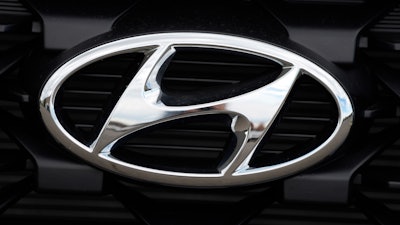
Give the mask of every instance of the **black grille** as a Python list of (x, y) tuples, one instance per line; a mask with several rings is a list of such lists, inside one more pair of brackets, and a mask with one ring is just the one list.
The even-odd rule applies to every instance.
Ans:
[(335, 101), (329, 92), (319, 83), (306, 75), (302, 75), (296, 82), (288, 98), (287, 102), (279, 114), (277, 120), (267, 134), (249, 165), (256, 167), (266, 166), (284, 162), (303, 155), (312, 150), (326, 140), (332, 133), (336, 126), (338, 117), (338, 110)]
[(57, 114), (67, 130), (76, 138), (88, 144), (92, 142), (102, 127), (107, 117), (130, 81), (137, 71), (143, 58), (142, 54), (132, 53), (112, 57), (96, 62), (82, 69), (70, 77), (64, 84), (58, 94), (55, 102)]
[(85, 224), (143, 224), (124, 208), (122, 204), (109, 195), (100, 196), (94, 195), (52, 194), (43, 194), (32, 192), (19, 201), (5, 212), (0, 219), (0, 222), (4, 223), (41, 224), (45, 223), (46, 224), (54, 223), (59, 224), (76, 224), (85, 221)]
[(2, 156), (0, 160), (0, 171), (2, 171), (8, 173), (11, 171), (20, 171), (24, 172), (27, 162), (28, 158), (26, 153), (25, 152), (20, 150), (20, 149), (9, 137), (4, 131), (0, 130), (0, 152)]
[[(18, 146), (14, 140), (8, 135), (2, 127), (0, 127), (0, 155), (1, 153), (0, 162), (0, 186), (3, 187), (23, 179), (32, 173), (33, 165), (29, 154)], [(3, 110), (15, 116), (22, 117), (22, 115), (20, 107), (18, 103), (7, 101), (0, 101), (0, 110)]]
[(359, 186), (360, 191), (368, 198), (374, 200), (396, 214), (400, 213), (400, 162), (400, 139), (387, 148), (374, 159), (368, 165), (361, 173), (361, 183)]
[(119, 146), (112, 150), (112, 155), (124, 161), (152, 168), (159, 169), (182, 172), (191, 172), (214, 173), (218, 172), (218, 166), (223, 160), (227, 152), (226, 149), (232, 149), (235, 147), (234, 142), (234, 138), (230, 129), (231, 119), (225, 115), (210, 115), (206, 116), (199, 116), (188, 119), (182, 119), (149, 128), (128, 137), (121, 142)]
[(7, 132), (4, 128), (11, 121), (5, 121), (3, 116), (10, 114), (18, 118), (24, 117), (20, 107), (20, 103), (22, 99), (26, 101), (28, 98), (23, 97), (25, 93), (22, 91), (21, 82), (19, 75), (23, 63), (29, 55), (37, 37), (32, 31), (32, 14), (18, 0), (11, 0), (9, 1), (0, 1), (0, 97), (0, 111), (2, 119), (0, 123), (0, 199), (0, 212), (3, 213), (6, 208), (20, 198), (31, 187), (25, 181), (35, 173), (34, 163), (28, 152), (21, 148)]
[(16, 0), (0, 0), (0, 32), (6, 32), (8, 33), (13, 32), (32, 32), (32, 14), (20, 1)]
[(400, 41), (399, 37), (400, 29), (400, 6), (398, 3), (395, 7), (390, 10), (375, 23), (371, 26), (369, 30), (369, 34), (368, 47), (394, 50), (396, 51), (400, 50), (400, 44), (399, 46)]
[(299, 204), (291, 204), (273, 203), (270, 207), (266, 207), (263, 211), (248, 223), (248, 225), (290, 225), (294, 224), (303, 225), (353, 225), (373, 225), (364, 214), (357, 208), (346, 206), (331, 206), (323, 205), (319, 206)]
[[(394, 132), (398, 133), (399, 116), (398, 111), (399, 97), (398, 74), (400, 70), (399, 38), (400, 30), (400, 6), (397, 2), (397, 5), (384, 14), (377, 22), (372, 25), (368, 31), (369, 37), (369, 46), (363, 51), (365, 58), (371, 65), (373, 72), (377, 77), (377, 104), (386, 111), (382, 114), (378, 114), (377, 118), (374, 118), (373, 125), (369, 132), (376, 133), (389, 128), (394, 128)], [(364, 211), (368, 215), (375, 221), (379, 221), (396, 224), (399, 222), (400, 202), (400, 140), (398, 140), (393, 143), (388, 143), (388, 147), (385, 148), (362, 168), (354, 182), (356, 188), (359, 193), (359, 205)]]
[(370, 31), (376, 33), (399, 33), (400, 31), (400, 22), (399, 24), (400, 16), (400, 5), (397, 5), (397, 6), (393, 8), (384, 16), (376, 23), (370, 28)]
[[(10, 204), (6, 203), (8, 196), (4, 196), (4, 191), (15, 186), (9, 195), (20, 192), (18, 183), (22, 182), (36, 172), (35, 165), (27, 151), (20, 147), (7, 133), (0, 129), (0, 193), (2, 201), (0, 209), (2, 212), (0, 219), (0, 223), (5, 224), (38, 224), (55, 223), (64, 225), (81, 223), (83, 221), (87, 224), (143, 224), (134, 216), (118, 201), (110, 195), (104, 194), (83, 194), (53, 193), (51, 194), (32, 191), (33, 185), (29, 183), (20, 183), (29, 191), (21, 195), (22, 198), (15, 202)], [(23, 118), (19, 104), (7, 101), (0, 101), (0, 109), (19, 117)]]
[(165, 104), (174, 106), (191, 105), (215, 101), (231, 97), (251, 91), (267, 84), (275, 80), (280, 73), (282, 67), (277, 63), (268, 59), (244, 53), (233, 52), (225, 50), (220, 50), (201, 48), (197, 49), (193, 48), (177, 48), (177, 51), (164, 73), (161, 82), (161, 86), (164, 95), (162, 97)]
[(16, 14), (31, 15), (31, 14), (25, 6), (18, 0), (1, 0), (0, 3), (0, 13), (3, 14)]

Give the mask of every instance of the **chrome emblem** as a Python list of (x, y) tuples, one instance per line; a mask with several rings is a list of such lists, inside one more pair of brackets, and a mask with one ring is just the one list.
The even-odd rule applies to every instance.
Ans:
[[(172, 185), (199, 187), (220, 187), (252, 184), (275, 180), (298, 172), (317, 163), (331, 154), (343, 143), (349, 132), (353, 117), (353, 109), (349, 97), (340, 85), (329, 73), (310, 61), (294, 53), (264, 42), (234, 36), (206, 33), (162, 33), (131, 37), (111, 42), (91, 49), (71, 59), (54, 72), (43, 87), (40, 98), (40, 110), (45, 124), (56, 140), (76, 155), (97, 166), (121, 175), (131, 178)], [(161, 170), (134, 165), (120, 160), (112, 156), (110, 152), (116, 142), (125, 136), (154, 125), (178, 119), (201, 115), (222, 113), (228, 115), (232, 118), (231, 129), (237, 139), (236, 148), (220, 168), (218, 173), (187, 173)], [(162, 92), (157, 80), (160, 69), (175, 52), (176, 47), (210, 48), (227, 50), (251, 54), (270, 59), (280, 64), (283, 68), (281, 73), (276, 80), (262, 87), (246, 93), (226, 99), (202, 104), (183, 106), (168, 106), (163, 103), (161, 97)], [(58, 91), (66, 79), (80, 69), (92, 63), (101, 59), (129, 52), (144, 52), (146, 57), (141, 67), (120, 98), (95, 141), (88, 146), (80, 142), (67, 132), (59, 121), (55, 112), (54, 102)], [(297, 78), (304, 72), (325, 86), (335, 99), (338, 110), (338, 120), (336, 128), (328, 139), (322, 144), (308, 153), (290, 161), (274, 165), (257, 168), (250, 167), (249, 163), (257, 147), (279, 112), (291, 90)]]

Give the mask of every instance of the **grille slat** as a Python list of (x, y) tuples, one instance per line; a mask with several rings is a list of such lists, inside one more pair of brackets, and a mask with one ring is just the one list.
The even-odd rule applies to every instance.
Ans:
[(125, 147), (132, 148), (143, 148), (156, 149), (160, 149), (179, 150), (177, 151), (185, 149), (191, 151), (192, 153), (192, 150), (197, 151), (211, 151), (215, 152), (216, 151), (222, 151), (222, 149), (218, 148), (210, 148), (202, 147), (184, 146), (176, 146), (172, 145), (168, 146), (162, 145), (125, 145)]
[(100, 111), (104, 110), (101, 108), (89, 107), (85, 107), (69, 106), (63, 106), (62, 109), (65, 110), (69, 110), (82, 111), (80, 110), (87, 111)]
[(181, 60), (173, 60), (172, 62), (175, 64), (180, 64), (199, 65), (212, 65), (225, 66), (232, 67), (230, 66), (243, 67), (249, 67), (268, 68), (273, 68), (273, 66), (271, 65), (253, 63), (249, 63), (231, 62), (217, 62), (203, 61), (199, 61)]
[(190, 78), (184, 77), (186, 78), (172, 77), (167, 77), (169, 78), (164, 78), (164, 83), (165, 81), (170, 82), (179, 82), (196, 83), (194, 82), (203, 83), (214, 83), (215, 85), (218, 84), (232, 84), (239, 83), (239, 81), (235, 80), (226, 80), (208, 79), (194, 78)]
[[(135, 149), (135, 153), (150, 156), (160, 156), (161, 154), (165, 157), (169, 157), (186, 159), (190, 159), (201, 160), (202, 158), (209, 159), (213, 159), (217, 157), (224, 149), (212, 148), (206, 148), (187, 146), (171, 146), (149, 145), (125, 145), (124, 148)], [(163, 153), (159, 152), (163, 150)]]
[[(331, 122), (334, 120), (330, 118), (324, 118), (308, 117), (301, 117), (287, 116), (283, 116), (285, 117), (281, 117), (286, 120), (303, 121), (310, 121), (327, 122)], [(289, 112), (288, 114), (290, 114)]]
[(102, 95), (110, 95), (113, 93), (109, 91), (96, 91), (80, 90), (65, 90), (65, 93), (75, 94), (79, 94), (83, 95), (87, 94)]
[(0, 4), (0, 9), (6, 11), (24, 12), (28, 12), (27, 9), (20, 7), (16, 6), (18, 7), (16, 7), (12, 5), (4, 4)]
[(302, 134), (295, 134), (291, 133), (291, 134), (286, 133), (288, 134), (282, 133), (274, 133), (271, 135), (275, 137), (288, 138), (298, 138), (311, 139), (316, 137), (316, 135)]
[(98, 79), (105, 78), (110, 79), (108, 78), (115, 79), (122, 79), (123, 77), (123, 75), (119, 74), (109, 74), (93, 73), (81, 73), (80, 76), (89, 78), (93, 78)]

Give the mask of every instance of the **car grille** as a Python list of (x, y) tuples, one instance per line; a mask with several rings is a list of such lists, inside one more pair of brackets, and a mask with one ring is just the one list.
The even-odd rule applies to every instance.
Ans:
[[(338, 205), (322, 199), (317, 203), (311, 201), (296, 201), (284, 195), (285, 182), (297, 176), (252, 186), (213, 189), (172, 187), (134, 181), (106, 172), (101, 172), (104, 179), (101, 191), (49, 190), (42, 187), (38, 179), (41, 167), (31, 148), (36, 147), (72, 161), (87, 165), (69, 154), (55, 142), (44, 128), (37, 109), (37, 94), (49, 71), (38, 68), (58, 61), (58, 56), (66, 53), (57, 49), (47, 49), (43, 37), (46, 28), (33, 1), (1, 0), (0, 5), (0, 151), (0, 222), (4, 224), (81, 224), (232, 224), (269, 225), (320, 224), (325, 225), (398, 224), (400, 220), (400, 136), (394, 142), (386, 143), (363, 165), (356, 169), (350, 182), (349, 200)], [(366, 100), (358, 93), (350, 93), (358, 104), (355, 131), (337, 153), (322, 163), (301, 173), (311, 175), (348, 157), (350, 153), (366, 149), (353, 149), (388, 130), (395, 136), (399, 129), (399, 80), (397, 75), (400, 69), (399, 42), (400, 9), (398, 3), (387, 3), (386, 9), (381, 9), (361, 32), (354, 64), (337, 64), (344, 72), (354, 67), (362, 67), (373, 79), (371, 99)], [(145, 129), (138, 134), (126, 137), (112, 152), (113, 156), (135, 164), (153, 168), (181, 172), (214, 173), (224, 159), (224, 155), (235, 147), (229, 117), (217, 115), (185, 119)], [(182, 48), (171, 61), (160, 83), (165, 93), (164, 99), (170, 106), (180, 106), (235, 96), (273, 81), (279, 74), (282, 67), (272, 60), (222, 51)], [(96, 138), (116, 102), (139, 68), (146, 55), (135, 53), (127, 53), (101, 60), (78, 71), (65, 82), (56, 101), (57, 115), (70, 133), (77, 139), (88, 145)], [(308, 152), (326, 140), (335, 127), (338, 117), (336, 103), (323, 85), (308, 76), (306, 71), (297, 81), (287, 103), (279, 113), (278, 119), (255, 154), (250, 164), (255, 167), (268, 166), (286, 162)], [(210, 24), (210, 30), (221, 30), (242, 36), (253, 36), (256, 40), (266, 35), (254, 27), (226, 28), (230, 23)], [(312, 6), (336, 8), (345, 4), (341, 1), (296, 1), (281, 3), (304, 9)], [(24, 144), (26, 137), (12, 129), (23, 123), (22, 130), (35, 135), (36, 142), (31, 145)], [(121, 15), (132, 7), (132, 2), (126, 1), (128, 6), (113, 16), (117, 18), (111, 24), (127, 20)], [(269, 40), (280, 45), (293, 47), (295, 40), (282, 41), (278, 37)], [(273, 8), (275, 3), (259, 4), (255, 1), (244, 1), (243, 11), (250, 4)], [(178, 22), (173, 26), (160, 25), (159, 30), (180, 30)], [(236, 92), (221, 97), (218, 91), (227, 90), (238, 87)], [(307, 14), (304, 14), (304, 24), (294, 26), (299, 30), (308, 28)], [(363, 7), (369, 1), (352, 1), (351, 6)], [(368, 79), (366, 75), (350, 85), (357, 86)], [(94, 38), (81, 45), (90, 46), (99, 40)], [(149, 18), (141, 23), (144, 30), (151, 23)], [(207, 31), (204, 24), (190, 29)], [(203, 98), (194, 98), (200, 92), (209, 93)], [(354, 75), (350, 72), (339, 79), (345, 80)], [(87, 22), (87, 15), (83, 13), (77, 17)], [(191, 9), (200, 19), (202, 12)], [(102, 35), (115, 39), (110, 32)], [(187, 98), (176, 99), (183, 92)], [(217, 14), (224, 18), (224, 9)], [(129, 35), (136, 32), (127, 28)], [(67, 178), (66, 173), (58, 176)], [(117, 29), (110, 25), (110, 30)]]

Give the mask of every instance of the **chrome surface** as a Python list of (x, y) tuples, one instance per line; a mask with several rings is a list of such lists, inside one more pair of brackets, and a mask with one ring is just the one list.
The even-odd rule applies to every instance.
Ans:
[[(62, 65), (47, 81), (41, 93), (40, 100), (40, 110), (45, 124), (52, 135), (63, 145), (72, 152), (95, 165), (118, 174), (131, 178), (172, 185), (206, 187), (218, 187), (253, 184), (278, 179), (298, 172), (317, 163), (331, 154), (343, 143), (350, 129), (353, 118), (353, 110), (349, 97), (337, 81), (328, 73), (315, 64), (304, 58), (291, 52), (267, 43), (239, 37), (218, 34), (204, 33), (161, 33), (127, 38), (105, 44), (89, 50), (79, 55)], [(225, 163), (220, 166), (218, 173), (190, 173), (167, 171), (138, 166), (119, 160), (111, 155), (110, 151), (115, 143), (125, 136), (154, 125), (182, 118), (208, 114), (222, 114), (228, 114), (232, 119), (231, 129), (237, 138), (237, 147)], [(226, 99), (203, 104), (183, 106), (167, 106), (162, 102), (161, 93), (161, 88), (157, 82), (160, 68), (166, 65), (167, 61), (174, 54), (176, 47), (207, 48), (222, 49), (256, 55), (270, 59), (280, 64), (283, 68), (281, 73), (275, 81), (253, 91)], [(110, 115), (97, 138), (90, 146), (86, 146), (77, 140), (63, 128), (55, 112), (54, 103), (58, 90), (66, 79), (80, 69), (98, 60), (112, 56), (129, 52), (143, 52), (146, 56), (142, 66), (129, 84)], [(284, 163), (258, 168), (250, 168), (249, 163), (256, 148), (276, 117), (290, 92), (295, 80), (304, 72), (322, 84), (333, 95), (338, 107), (338, 123), (332, 135), (322, 144), (315, 149), (302, 156)]]

